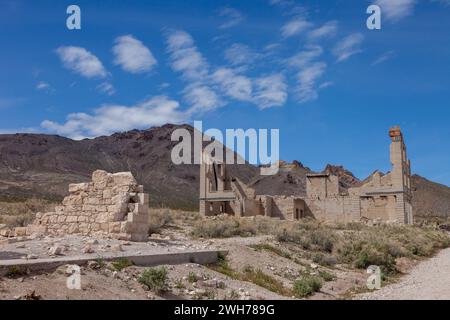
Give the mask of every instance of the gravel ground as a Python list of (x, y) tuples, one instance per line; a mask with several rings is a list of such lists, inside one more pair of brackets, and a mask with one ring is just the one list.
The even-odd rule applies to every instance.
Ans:
[(378, 291), (360, 295), (356, 299), (371, 300), (445, 300), (450, 299), (450, 248), (438, 252), (436, 256), (422, 262), (416, 266), (405, 276), (401, 278), (399, 282), (385, 287)]

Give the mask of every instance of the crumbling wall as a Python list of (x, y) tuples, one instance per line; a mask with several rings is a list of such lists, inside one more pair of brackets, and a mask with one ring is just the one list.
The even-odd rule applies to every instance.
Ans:
[(65, 197), (61, 205), (56, 207), (54, 212), (38, 213), (34, 222), (29, 228), (33, 230), (39, 230), (53, 235), (78, 233), (83, 235), (102, 234), (108, 234), (117, 239), (136, 241), (144, 241), (148, 238), (149, 200), (148, 194), (144, 193), (143, 186), (138, 185), (131, 172), (110, 173), (100, 170), (93, 172), (91, 183), (69, 184), (69, 195)]

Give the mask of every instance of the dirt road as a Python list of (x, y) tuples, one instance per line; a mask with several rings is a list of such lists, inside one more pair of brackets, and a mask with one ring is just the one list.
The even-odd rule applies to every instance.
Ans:
[(436, 256), (422, 262), (413, 268), (409, 274), (405, 276), (397, 283), (385, 287), (378, 291), (358, 296), (357, 299), (394, 300), (413, 300), (436, 299), (445, 300), (450, 299), (450, 247), (438, 253)]

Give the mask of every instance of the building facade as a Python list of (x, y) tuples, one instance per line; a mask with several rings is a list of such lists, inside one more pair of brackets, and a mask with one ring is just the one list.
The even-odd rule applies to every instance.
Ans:
[(408, 224), (413, 224), (410, 162), (407, 157), (407, 150), (401, 130), (397, 126), (388, 130), (391, 141), (390, 150), (391, 172), (386, 174), (376, 171), (358, 186), (343, 190), (340, 186), (338, 177), (330, 174), (308, 174), (306, 178), (306, 196), (280, 196), (258, 195), (253, 188), (246, 185), (237, 178), (228, 176), (225, 163), (202, 161), (200, 168), (200, 214), (207, 216), (212, 216), (220, 214), (229, 214), (241, 217), (259, 215), (289, 220), (296, 220), (309, 217), (325, 221), (341, 222), (362, 221), (379, 221)]

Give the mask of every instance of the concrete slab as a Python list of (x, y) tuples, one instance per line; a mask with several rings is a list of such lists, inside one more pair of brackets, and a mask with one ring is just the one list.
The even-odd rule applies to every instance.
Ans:
[(89, 261), (100, 259), (104, 261), (111, 261), (123, 258), (131, 260), (135, 265), (142, 266), (154, 266), (168, 264), (179, 264), (188, 263), (207, 264), (217, 262), (219, 254), (227, 255), (227, 251), (209, 250), (202, 250), (198, 251), (175, 252), (167, 253), (153, 253), (129, 254), (123, 252), (114, 254), (110, 253), (101, 255), (95, 254), (65, 257), (49, 258), (24, 260), (20, 259), (0, 260), (0, 276), (5, 274), (13, 268), (26, 271), (48, 271), (53, 270), (62, 265), (69, 264), (74, 264), (81, 265), (85, 264)]

